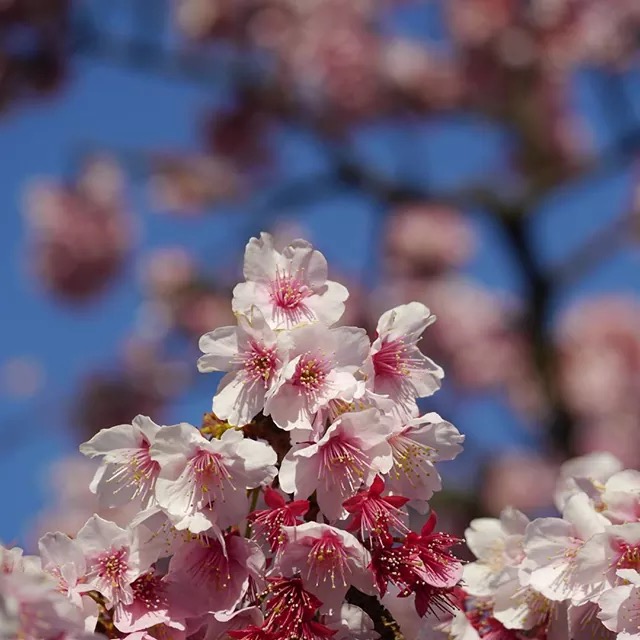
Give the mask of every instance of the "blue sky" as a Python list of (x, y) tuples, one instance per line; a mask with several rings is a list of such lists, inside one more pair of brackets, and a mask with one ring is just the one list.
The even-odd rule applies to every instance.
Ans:
[[(205, 109), (226, 99), (219, 90), (133, 72), (84, 60), (77, 60), (69, 84), (57, 98), (12, 112), (0, 120), (0, 286), (2, 297), (2, 330), (0, 334), (0, 364), (17, 356), (34, 356), (44, 364), (47, 384), (37, 397), (22, 401), (0, 394), (0, 498), (3, 506), (0, 541), (22, 541), (29, 518), (49, 499), (43, 483), (49, 462), (77, 447), (66, 413), (76, 384), (85, 371), (113, 363), (117, 346), (133, 326), (140, 292), (135, 260), (149, 248), (177, 244), (189, 247), (213, 272), (237, 264), (245, 241), (265, 227), (273, 215), (260, 200), (222, 209), (204, 219), (175, 218), (150, 212), (143, 185), (133, 183), (129, 190), (140, 238), (124, 275), (108, 293), (83, 310), (72, 311), (41, 292), (27, 274), (25, 259), (25, 228), (20, 206), (25, 184), (35, 176), (65, 176), (72, 165), (75, 152), (84, 145), (110, 148), (194, 149), (198, 144), (196, 122)], [(384, 174), (444, 192), (480, 179), (495, 184), (509, 180), (509, 135), (468, 113), (429, 118), (408, 128), (386, 120), (357, 128), (351, 136), (352, 152), (359, 161)], [(625, 164), (565, 188), (545, 200), (529, 228), (541, 264), (551, 265), (625, 210), (635, 175), (630, 165)], [(285, 213), (299, 218), (329, 260), (343, 274), (370, 279), (376, 272), (376, 254), (371, 241), (380, 230), (381, 205), (364, 194), (341, 187)], [(468, 440), (468, 464), (457, 466), (461, 478), (474, 473), (473, 460), (504, 447), (535, 447), (539, 445), (497, 397), (472, 397), (451, 416), (463, 430), (476, 435)], [(480, 238), (478, 253), (465, 271), (493, 288), (522, 293), (522, 278), (492, 219), (481, 211), (468, 211)], [(273, 133), (278, 179), (273, 188), (304, 176), (327, 175), (328, 159), (322, 144), (303, 131), (284, 128)], [(560, 291), (554, 306), (558, 309), (575, 297), (605, 290), (640, 290), (636, 250), (629, 243), (569, 291)], [(599, 105), (592, 77), (577, 76), (574, 93), (592, 122), (598, 144), (607, 145), (612, 134)], [(197, 421), (209, 402), (206, 385), (199, 384), (171, 410), (176, 419)], [(640, 97), (640, 81), (631, 81), (630, 95)], [(439, 403), (446, 408), (452, 404), (445, 388)], [(421, 27), (430, 31), (428, 19)]]

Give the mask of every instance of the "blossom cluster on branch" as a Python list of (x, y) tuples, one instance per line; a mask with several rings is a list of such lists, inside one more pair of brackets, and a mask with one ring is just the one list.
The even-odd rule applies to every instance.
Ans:
[(482, 518), (472, 521), (466, 532), (466, 542), (478, 559), (466, 565), (463, 573), (464, 589), (461, 593), (462, 608), (441, 629), (449, 638), (471, 640), (487, 637), (515, 640), (526, 638), (595, 638), (629, 640), (640, 635), (640, 512), (638, 508), (640, 492), (640, 472), (623, 468), (622, 463), (611, 454), (595, 453), (566, 462), (562, 467), (555, 493), (555, 503), (562, 517), (542, 517), (530, 521), (523, 513), (511, 508), (504, 509), (499, 518)]
[[(101, 431), (80, 447), (82, 453), (101, 462), (90, 487), (105, 507), (137, 504), (137, 511), (126, 527), (93, 515), (73, 538), (63, 532), (46, 533), (39, 541), (40, 557), (22, 558), (20, 549), (1, 549), (0, 602), (0, 637), (34, 640), (86, 640), (99, 634), (131, 640), (213, 640), (231, 637), (243, 640), (400, 637), (405, 619), (424, 618), (424, 629), (432, 629), (431, 616), (448, 616), (460, 604), (459, 585), (464, 566), (451, 550), (461, 540), (435, 530), (436, 518), (427, 501), (442, 486), (434, 462), (456, 458), (464, 438), (455, 427), (433, 412), (420, 416), (416, 400), (439, 389), (444, 371), (419, 350), (421, 334), (436, 318), (420, 303), (403, 304), (381, 315), (373, 344), (363, 329), (338, 325), (349, 292), (339, 283), (329, 280), (326, 259), (305, 241), (295, 240), (280, 253), (267, 233), (246, 245), (243, 282), (234, 287), (232, 307), (238, 324), (214, 330), (201, 338), (200, 372), (226, 371), (201, 428), (184, 423), (161, 427), (145, 416)], [(419, 532), (409, 529), (409, 509), (425, 521)], [(411, 606), (399, 613), (398, 600)]]

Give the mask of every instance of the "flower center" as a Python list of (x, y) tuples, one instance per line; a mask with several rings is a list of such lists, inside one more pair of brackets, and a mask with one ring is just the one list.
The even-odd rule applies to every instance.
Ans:
[(146, 573), (141, 576), (132, 583), (132, 589), (135, 599), (140, 602), (149, 610), (156, 610), (167, 606), (167, 600), (164, 583), (161, 580), (161, 578), (152, 573)]
[[(342, 586), (348, 585), (344, 574), (350, 573), (350, 569), (347, 563), (348, 557), (346, 551), (339, 538), (331, 533), (326, 533), (316, 541), (311, 548), (307, 559), (308, 567), (308, 574), (307, 578), (310, 579), (312, 573), (316, 573), (316, 586), (320, 581), (325, 582), (329, 581), (334, 589), (338, 583)], [(336, 576), (339, 580), (336, 584)]]
[(291, 383), (305, 393), (311, 395), (318, 393), (323, 387), (330, 369), (327, 360), (321, 356), (312, 354), (308, 352), (303, 354), (297, 364)]
[(128, 551), (126, 547), (122, 547), (118, 549), (113, 549), (98, 556), (97, 561), (97, 570), (98, 576), (111, 584), (111, 586), (116, 587), (122, 583), (124, 576), (128, 569)]
[(129, 476), (126, 486), (134, 485), (136, 487), (132, 498), (147, 498), (152, 490), (156, 478), (160, 470), (160, 464), (151, 458), (149, 453), (150, 443), (145, 440), (140, 447), (129, 459), (128, 468), (124, 467), (121, 472), (116, 472), (113, 477), (115, 480), (120, 474)]
[(277, 271), (275, 279), (271, 284), (271, 298), (273, 303), (281, 309), (293, 310), (299, 307), (304, 299), (308, 297), (313, 293), (310, 288), (299, 279), (294, 276)]
[(353, 494), (360, 488), (368, 465), (367, 460), (362, 452), (355, 444), (339, 433), (321, 447), (320, 452), (321, 457), (320, 472), (328, 488), (338, 484), (344, 494)]
[(398, 479), (404, 476), (413, 487), (418, 486), (424, 478), (430, 476), (431, 463), (431, 459), (434, 449), (413, 440), (402, 433), (389, 437), (388, 442), (392, 449), (394, 464), (393, 468), (391, 472)]
[(638, 570), (640, 567), (640, 545), (634, 545), (621, 541), (617, 541), (617, 549), (620, 554), (620, 556), (616, 564), (619, 569), (633, 569)]
[(410, 360), (407, 356), (407, 348), (402, 340), (398, 339), (397, 340), (383, 341), (379, 350), (372, 357), (375, 375), (385, 377), (405, 377), (409, 375), (410, 371), (408, 365)]
[(286, 320), (291, 323), (295, 324), (299, 323), (305, 319), (313, 319), (314, 315), (305, 303), (306, 299), (313, 295), (313, 291), (298, 277), (278, 271), (277, 272), (275, 278), (270, 284), (270, 297), (273, 307), (273, 315), (281, 320)]
[(191, 460), (191, 465), (198, 481), (203, 483), (212, 481), (221, 483), (225, 479), (229, 478), (230, 475), (221, 458), (218, 454), (204, 450), (199, 450)]
[(267, 387), (275, 370), (278, 359), (274, 347), (269, 348), (262, 344), (252, 341), (251, 346), (251, 350), (244, 355), (244, 370), (250, 381), (261, 381)]

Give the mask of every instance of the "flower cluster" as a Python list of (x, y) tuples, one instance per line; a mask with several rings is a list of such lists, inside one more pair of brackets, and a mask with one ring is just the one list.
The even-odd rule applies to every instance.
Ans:
[(592, 454), (566, 462), (562, 467), (555, 495), (556, 506), (563, 516), (538, 518), (532, 521), (515, 509), (505, 508), (499, 519), (483, 518), (473, 520), (466, 533), (467, 543), (478, 559), (463, 568), (464, 590), (460, 595), (464, 606), (443, 628), (454, 638), (481, 638), (490, 634), (506, 639), (561, 637), (566, 638), (596, 637), (628, 640), (640, 636), (640, 472), (622, 469), (620, 461), (610, 454)]
[[(97, 632), (130, 640), (197, 640), (374, 639), (393, 622), (394, 600), (411, 602), (413, 617), (449, 612), (459, 605), (458, 586), (464, 567), (450, 549), (460, 540), (435, 530), (436, 518), (427, 501), (441, 486), (434, 462), (453, 459), (461, 451), (462, 435), (435, 412), (420, 416), (416, 400), (438, 390), (444, 372), (418, 348), (422, 333), (436, 318), (420, 303), (404, 304), (381, 315), (373, 343), (362, 329), (336, 325), (344, 311), (347, 289), (327, 278), (327, 264), (322, 254), (300, 239), (279, 252), (269, 235), (263, 234), (247, 243), (243, 282), (235, 287), (232, 305), (238, 324), (217, 329), (201, 337), (200, 372), (225, 371), (201, 428), (184, 423), (161, 427), (145, 416), (99, 432), (79, 449), (100, 464), (89, 487), (105, 509), (136, 505), (134, 518), (124, 527), (94, 514), (73, 538), (57, 531), (40, 538), (40, 560), (20, 564), (17, 549), (3, 552), (8, 567), (0, 582), (0, 632), (30, 640), (85, 640)], [(419, 533), (409, 529), (409, 509), (429, 517)], [(31, 628), (42, 619), (30, 615), (36, 605), (44, 614), (46, 626)]]

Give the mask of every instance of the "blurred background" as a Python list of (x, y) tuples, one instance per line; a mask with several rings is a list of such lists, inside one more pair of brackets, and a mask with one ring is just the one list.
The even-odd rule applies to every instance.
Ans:
[(0, 540), (31, 546), (44, 529), (74, 532), (94, 510), (117, 521), (128, 514), (99, 510), (87, 488), (94, 466), (76, 454), (77, 445), (101, 428), (129, 421), (140, 412), (160, 423), (202, 422), (217, 381), (196, 372), (197, 340), (202, 333), (232, 322), (229, 291), (241, 275), (242, 250), (249, 237), (267, 229), (283, 244), (299, 236), (312, 241), (329, 259), (332, 278), (348, 285), (352, 293), (344, 323), (365, 326), (372, 334), (381, 311), (412, 299), (426, 303), (439, 318), (424, 340), (424, 350), (446, 369), (445, 386), (421, 408), (440, 412), (468, 436), (463, 456), (441, 466), (445, 489), (433, 502), (452, 530), (461, 531), (470, 517), (497, 513), (508, 502), (533, 515), (551, 514), (551, 495), (558, 465), (569, 456), (607, 449), (635, 468), (640, 461), (640, 2), (631, 0), (0, 0), (0, 505)]

